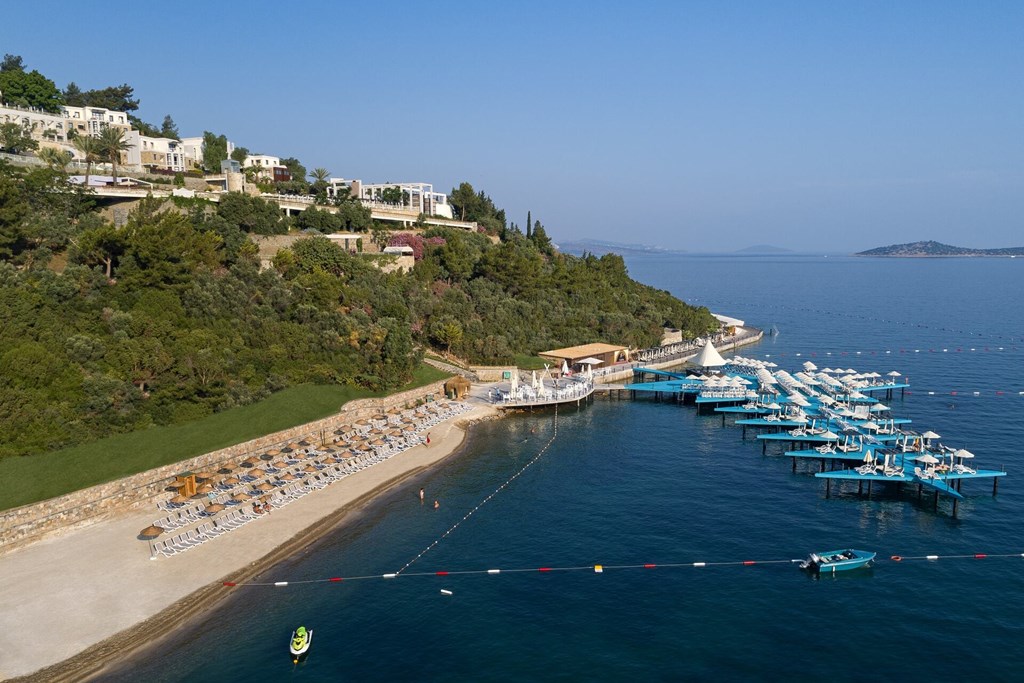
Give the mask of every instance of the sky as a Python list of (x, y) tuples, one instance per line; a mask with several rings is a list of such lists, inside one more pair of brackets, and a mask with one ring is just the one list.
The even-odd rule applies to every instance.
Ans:
[(927, 238), (970, 248), (1024, 246), (1024, 1), (841, 2), (445, 2), (218, 2), (132, 3), (99, 11), (76, 3), (52, 0), (44, 13), (29, 2), (8, 5), (0, 22), (0, 52), (18, 54), (62, 88), (71, 80), (84, 89), (129, 83), (141, 101), (139, 117), (157, 125), (170, 113), (184, 137), (211, 130), (254, 152), (297, 158), (308, 168), (325, 167), (335, 176), (372, 182), (428, 182), (446, 193), (464, 181), (485, 192), (522, 227), (530, 210), (556, 242), (588, 238), (700, 252), (729, 252), (761, 243), (803, 252), (843, 253)]

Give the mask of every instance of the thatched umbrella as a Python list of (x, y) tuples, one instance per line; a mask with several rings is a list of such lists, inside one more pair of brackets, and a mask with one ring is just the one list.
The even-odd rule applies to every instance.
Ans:
[(233, 486), (238, 485), (242, 481), (237, 477), (230, 477), (225, 479), (222, 483), (228, 485)]
[(170, 503), (180, 504), (189, 502), (189, 498), (181, 494), (179, 494), (170, 499)]
[(298, 477), (292, 473), (287, 473), (280, 478), (283, 480), (288, 481), (292, 481), (296, 479)]
[(219, 503), (215, 503), (206, 507), (205, 510), (208, 514), (215, 514), (224, 510), (225, 506)]
[(252, 497), (244, 492), (240, 492), (232, 496), (232, 499), (238, 502), (243, 502), (250, 499)]
[(163, 533), (164, 533), (165, 529), (159, 526), (151, 525), (142, 530), (138, 536), (138, 539), (143, 540), (150, 540), (154, 539)]
[(267, 454), (273, 456), (279, 455), (282, 452), (278, 449), (272, 449), (267, 451)]
[(259, 462), (253, 458), (249, 458), (241, 463), (240, 467), (251, 469), (258, 466)]
[(332, 456), (328, 456), (322, 460), (322, 463), (328, 465), (332, 464), (336, 464), (338, 462), (337, 459)]
[(194, 498), (201, 498), (214, 491), (213, 486), (205, 484), (197, 489), (196, 494), (191, 497)]
[(261, 491), (270, 491), (276, 489), (270, 482), (264, 482), (260, 484), (255, 488)]
[(301, 471), (309, 473), (315, 473), (319, 471), (316, 467), (311, 464), (309, 464)]
[(408, 432), (412, 432), (416, 430), (416, 427), (413, 425), (406, 425), (408, 426), (404, 427), (404, 431)]
[(272, 467), (279, 469), (283, 469), (283, 468), (287, 467), (287, 464), (283, 461), (276, 461), (271, 464)]
[(381, 446), (385, 445), (385, 442), (381, 439), (376, 439), (370, 443), (371, 446)]
[(197, 481), (207, 481), (214, 478), (216, 474), (206, 471), (202, 471), (204, 472), (196, 473), (195, 476)]
[(217, 470), (217, 474), (224, 474), (222, 475), (232, 474), (236, 468), (236, 466), (228, 464), (221, 468)]
[(307, 447), (311, 445), (311, 443), (304, 439), (297, 442), (300, 447)]

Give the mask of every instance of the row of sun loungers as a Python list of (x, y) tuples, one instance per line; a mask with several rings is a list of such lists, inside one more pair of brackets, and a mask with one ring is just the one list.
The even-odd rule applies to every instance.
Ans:
[[(281, 508), (309, 493), (323, 488), (349, 475), (381, 462), (424, 441), (423, 437), (411, 433), (336, 464), (325, 466), (316, 473), (299, 472), (309, 463), (316, 463), (328, 454), (311, 447), (304, 450), (303, 454), (313, 459), (292, 459), (293, 465), (286, 469), (271, 468), (249, 470), (250, 474), (239, 477), (242, 482), (239, 486), (222, 489), (221, 495), (182, 507), (173, 507), (165, 502), (158, 503), (158, 508), (168, 514), (157, 521), (153, 524), (169, 531), (181, 530), (198, 523), (196, 527), (182, 532), (170, 538), (151, 542), (151, 559), (167, 557), (187, 551), (259, 517), (247, 504), (238, 504), (232, 500), (232, 491), (254, 489), (262, 481), (267, 481), (279, 487), (270, 494), (270, 508)], [(426, 419), (418, 421), (417, 427), (420, 432), (470, 408), (464, 403), (450, 403), (444, 410), (425, 413)], [(224, 512), (211, 515), (206, 511), (206, 506), (217, 502), (229, 506)], [(280, 478), (289, 473), (302, 476), (289, 482)], [(259, 476), (250, 473), (259, 472)]]

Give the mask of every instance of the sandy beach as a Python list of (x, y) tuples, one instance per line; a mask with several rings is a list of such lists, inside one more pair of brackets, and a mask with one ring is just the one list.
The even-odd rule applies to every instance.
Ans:
[[(304, 496), (289, 505), (178, 556), (150, 560), (149, 543), (137, 539), (139, 531), (161, 515), (155, 507), (61, 534), (0, 556), (0, 680), (51, 681), (82, 681), (98, 676), (109, 661), (122, 660), (209, 609), (230, 594), (221, 582), (241, 581), (262, 572), (322, 536), (379, 495), (456, 452), (463, 443), (469, 423), (494, 416), (498, 412), (484, 401), (470, 398), (472, 409), (430, 428), (431, 440)], [(408, 495), (416, 497), (419, 489), (412, 487)]]

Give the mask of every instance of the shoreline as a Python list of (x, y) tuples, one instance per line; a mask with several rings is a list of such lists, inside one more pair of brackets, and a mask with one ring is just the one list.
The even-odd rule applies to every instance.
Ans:
[[(136, 511), (86, 528), (70, 529), (66, 533), (0, 557), (0, 602), (11, 607), (0, 616), (0, 653), (15, 662), (0, 661), (0, 681), (94, 681), (143, 655), (204, 617), (233, 594), (222, 585), (224, 581), (244, 582), (264, 573), (345, 525), (358, 522), (358, 514), (390, 492), (463, 452), (474, 423), (502, 416), (484, 397), (484, 385), (478, 385), (464, 401), (471, 409), (431, 428), (435, 435), (430, 446), (421, 445), (306, 496), (264, 518), (178, 557), (149, 561), (148, 547), (135, 539), (135, 530), (147, 525), (157, 511)], [(41, 628), (52, 636), (42, 642), (52, 647), (40, 665), (30, 660), (23, 649), (16, 649), (19, 633)], [(61, 575), (59, 567), (70, 559), (77, 560), (73, 577)], [(683, 365), (690, 357), (686, 357), (651, 365)], [(34, 590), (18, 590), (18, 580), (35, 583)], [(56, 600), (65, 612), (51, 614)], [(759, 336), (736, 346), (757, 342)], [(38, 566), (56, 569), (39, 572)]]
[[(492, 407), (470, 398), (471, 410), (434, 426), (431, 446), (421, 445), (314, 493), (306, 496), (262, 519), (179, 557), (148, 560), (148, 545), (136, 540), (130, 530), (154, 515), (154, 510), (131, 514), (12, 552), (10, 557), (0, 558), (0, 601), (9, 606), (0, 617), (0, 651), (14, 662), (0, 662), (0, 679), (25, 682), (98, 680), (114, 662), (137, 657), (209, 612), (232, 594), (222, 586), (224, 581), (244, 581), (267, 571), (357, 517), (373, 501), (462, 452), (473, 424), (498, 415)], [(108, 547), (110, 558), (86, 561), (73, 578), (49, 571), (53, 590), (16, 588), (16, 579), (28, 580), (27, 575), (39, 566), (59, 566), (69, 560), (63, 545), (83, 546), (83, 539)], [(41, 622), (55, 645), (47, 661), (35, 666), (23, 656), (18, 662), (15, 647), (18, 633), (38, 631)], [(67, 619), (51, 614), (54, 593), (65, 592), (81, 596), (80, 588), (96, 589), (90, 580), (101, 582), (98, 590), (92, 590), (86, 605), (71, 605)], [(111, 613), (128, 600), (134, 607), (125, 606), (115, 621), (93, 610), (109, 604)], [(124, 584), (138, 583), (148, 598), (123, 593)], [(55, 584), (71, 584), (61, 591)], [(124, 563), (124, 575), (115, 569)]]

